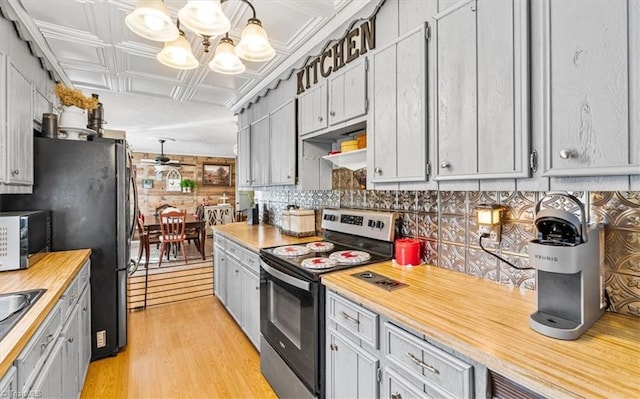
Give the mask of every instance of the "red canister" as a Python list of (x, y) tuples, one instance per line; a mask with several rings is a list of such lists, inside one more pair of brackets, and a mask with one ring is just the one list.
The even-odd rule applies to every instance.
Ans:
[(406, 238), (401, 238), (395, 241), (395, 260), (397, 264), (404, 265), (417, 265), (422, 264), (420, 256), (421, 249), (421, 245), (420, 241), (416, 239)]

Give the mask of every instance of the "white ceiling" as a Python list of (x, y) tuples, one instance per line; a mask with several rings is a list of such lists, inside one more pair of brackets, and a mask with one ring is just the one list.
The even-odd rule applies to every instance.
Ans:
[[(160, 152), (156, 136), (176, 139), (164, 145), (166, 153), (218, 156), (233, 156), (233, 146), (236, 141), (236, 119), (230, 108), (241, 105), (265, 89), (270, 82), (298, 65), (312, 47), (327, 39), (325, 33), (345, 23), (371, 0), (251, 0), (276, 52), (275, 58), (265, 63), (247, 63), (246, 73), (233, 76), (218, 74), (207, 68), (213, 52), (206, 54), (197, 36), (188, 30), (186, 35), (200, 64), (199, 68), (187, 71), (175, 70), (160, 64), (155, 58), (163, 44), (142, 38), (129, 30), (124, 23), (125, 16), (135, 8), (135, 0), (8, 0), (40, 47), (49, 47), (44, 52), (63, 82), (82, 89), (85, 94), (98, 93), (104, 106), (105, 128), (126, 131), (128, 140), (133, 150), (143, 152)], [(229, 0), (223, 4), (223, 9), (231, 21), (230, 37), (237, 43), (242, 29), (251, 15), (250, 8), (240, 0)], [(174, 18), (186, 0), (164, 0)]]

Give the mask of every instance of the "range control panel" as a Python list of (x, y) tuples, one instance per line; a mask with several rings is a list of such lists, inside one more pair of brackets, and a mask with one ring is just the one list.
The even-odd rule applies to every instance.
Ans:
[(323, 229), (329, 230), (381, 240), (390, 241), (394, 241), (395, 227), (398, 214), (390, 212), (379, 212), (348, 209), (324, 209), (322, 219), (321, 225)]

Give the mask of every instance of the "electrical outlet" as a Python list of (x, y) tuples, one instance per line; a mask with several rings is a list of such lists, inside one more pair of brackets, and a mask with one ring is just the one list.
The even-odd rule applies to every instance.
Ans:
[(499, 243), (501, 238), (501, 225), (489, 226), (483, 226), (478, 227), (478, 236), (487, 235), (489, 236), (482, 239), (486, 242)]
[(97, 348), (101, 348), (106, 346), (106, 332), (105, 330), (101, 330), (96, 333), (96, 346)]

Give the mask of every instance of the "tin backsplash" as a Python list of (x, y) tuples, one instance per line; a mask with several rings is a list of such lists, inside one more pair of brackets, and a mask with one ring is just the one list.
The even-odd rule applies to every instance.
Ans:
[[(502, 239), (499, 245), (489, 246), (497, 253), (518, 266), (528, 266), (528, 241), (534, 238), (535, 231), (533, 221), (535, 204), (545, 194), (540, 192), (514, 192), (492, 191), (479, 192), (449, 191), (396, 191), (360, 190), (354, 185), (353, 189), (346, 188), (329, 191), (286, 191), (273, 189), (255, 192), (255, 199), (261, 205), (260, 222), (279, 226), (281, 212), (291, 203), (308, 209), (337, 208), (353, 208), (397, 212), (401, 214), (401, 235), (418, 238), (424, 242), (422, 257), (426, 263), (516, 287), (535, 290), (535, 270), (522, 270), (516, 269), (483, 252), (478, 245), (478, 237), (474, 211), (476, 205), (483, 203), (505, 205), (508, 209), (502, 228)], [(611, 311), (640, 317), (640, 192), (573, 192), (586, 206), (590, 222), (605, 223), (605, 285), (611, 301)], [(564, 207), (568, 205), (552, 199), (545, 206)], [(316, 225), (319, 230), (321, 212), (316, 212)]]

